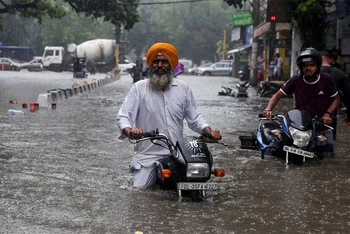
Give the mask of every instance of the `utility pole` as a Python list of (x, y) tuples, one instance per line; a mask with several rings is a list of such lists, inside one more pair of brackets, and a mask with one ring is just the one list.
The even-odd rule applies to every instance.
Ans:
[(119, 73), (119, 46), (120, 42), (121, 32), (120, 26), (119, 26), (115, 28), (115, 32), (116, 44), (115, 57), (116, 55), (116, 73)]
[(225, 60), (226, 58), (225, 54), (226, 56), (226, 30), (224, 30), (223, 33), (223, 49), (222, 56), (222, 60)]
[[(251, 63), (250, 78), (250, 84), (251, 82), (254, 86), (256, 84), (257, 80), (257, 63), (258, 43), (258, 38), (253, 38), (252, 49)], [(257, 27), (260, 23), (260, 0), (251, 0), (251, 4), (253, 13), (253, 29)]]

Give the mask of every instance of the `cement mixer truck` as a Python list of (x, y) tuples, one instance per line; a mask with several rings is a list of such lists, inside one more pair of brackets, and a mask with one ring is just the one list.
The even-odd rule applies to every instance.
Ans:
[(91, 71), (93, 65), (99, 72), (105, 73), (110, 71), (115, 68), (116, 63), (115, 54), (116, 45), (115, 40), (103, 39), (96, 39), (92, 40), (86, 41), (78, 45), (73, 43), (68, 45), (66, 53), (63, 47), (55, 46), (46, 46), (44, 51), (43, 58), (43, 66), (48, 70), (59, 72), (61, 72), (64, 70), (72, 70), (72, 64), (74, 58), (82, 58), (82, 57), (87, 59), (87, 70)]

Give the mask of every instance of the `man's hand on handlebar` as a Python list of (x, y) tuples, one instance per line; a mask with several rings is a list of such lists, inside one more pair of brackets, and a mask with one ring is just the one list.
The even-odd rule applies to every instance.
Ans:
[(272, 117), (272, 111), (267, 109), (265, 109), (262, 113), (264, 117), (268, 118), (266, 119), (271, 119)]
[(124, 129), (123, 130), (124, 134), (130, 139), (135, 139), (133, 140), (140, 139), (142, 138), (144, 133), (142, 128), (126, 128)]
[(329, 113), (325, 113), (322, 118), (323, 123), (329, 125), (331, 125), (332, 121), (332, 119)]
[(220, 131), (216, 130), (212, 130), (210, 133), (211, 139), (215, 141), (221, 140), (222, 136), (221, 138), (221, 134)]
[(208, 126), (203, 129), (203, 133), (207, 134), (211, 140), (212, 140), (216, 141), (221, 140), (222, 137), (221, 136), (220, 131), (216, 130), (213, 130)]

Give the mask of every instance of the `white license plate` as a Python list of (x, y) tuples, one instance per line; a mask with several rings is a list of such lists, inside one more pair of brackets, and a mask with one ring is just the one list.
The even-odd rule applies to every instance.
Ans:
[(312, 158), (314, 157), (314, 153), (312, 152), (307, 151), (291, 147), (287, 146), (284, 146), (283, 149), (284, 151), (289, 152), (295, 154), (296, 154), (307, 157)]
[(199, 183), (187, 182), (181, 182), (177, 184), (177, 189), (182, 190), (212, 190), (219, 189), (219, 185), (216, 183), (203, 183), (197, 182)]

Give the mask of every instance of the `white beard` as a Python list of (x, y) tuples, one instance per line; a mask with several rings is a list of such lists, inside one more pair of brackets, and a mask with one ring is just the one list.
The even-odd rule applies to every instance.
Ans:
[(151, 71), (149, 82), (151, 86), (152, 87), (157, 90), (161, 90), (163, 91), (167, 89), (170, 85), (173, 78), (173, 72), (171, 71), (166, 72), (168, 73), (162, 74), (158, 74), (155, 72), (151, 73), (153, 72)]

